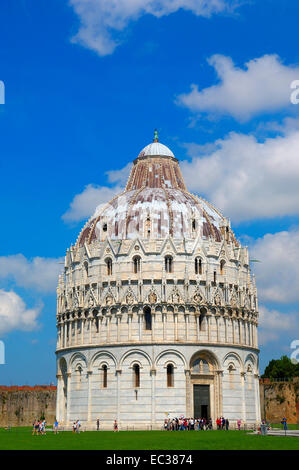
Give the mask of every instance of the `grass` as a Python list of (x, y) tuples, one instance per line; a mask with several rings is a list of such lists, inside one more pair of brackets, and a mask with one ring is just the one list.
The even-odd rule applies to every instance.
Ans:
[[(288, 430), (299, 430), (299, 424), (289, 424), (288, 422), (287, 426)], [(283, 425), (280, 423), (275, 423), (271, 424), (271, 427), (276, 429), (280, 429), (283, 430)]]
[(44, 435), (32, 436), (32, 428), (13, 428), (8, 431), (1, 428), (0, 433), (0, 450), (299, 450), (299, 438), (293, 437), (286, 437), (251, 435), (244, 431), (181, 431), (176, 432), (154, 431), (121, 431), (117, 433), (109, 431), (93, 431), (76, 434), (69, 432), (61, 432), (56, 436), (52, 431)]

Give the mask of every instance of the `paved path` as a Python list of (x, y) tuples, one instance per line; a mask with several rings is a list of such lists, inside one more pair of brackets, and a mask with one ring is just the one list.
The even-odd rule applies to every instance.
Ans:
[[(285, 431), (281, 429), (272, 429), (267, 432), (267, 435), (276, 436), (285, 436), (299, 437), (299, 430), (289, 430)], [(251, 434), (259, 434), (257, 431), (253, 433)]]

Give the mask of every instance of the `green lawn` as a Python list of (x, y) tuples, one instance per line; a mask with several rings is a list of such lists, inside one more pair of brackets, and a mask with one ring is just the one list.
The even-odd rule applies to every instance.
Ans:
[(43, 436), (32, 436), (30, 428), (13, 428), (9, 430), (0, 429), (0, 450), (70, 450), (74, 449), (83, 450), (179, 450), (293, 450), (299, 450), (299, 438), (293, 437), (284, 437), (251, 435), (243, 431), (180, 431), (176, 432), (154, 431), (121, 431), (117, 433), (108, 431), (92, 432), (83, 432), (76, 434), (69, 432), (61, 432), (56, 436), (52, 431)]
[[(289, 424), (288, 422), (287, 426), (289, 430), (299, 430), (299, 424)], [(283, 427), (281, 423), (271, 423), (271, 427), (277, 429), (283, 429)]]

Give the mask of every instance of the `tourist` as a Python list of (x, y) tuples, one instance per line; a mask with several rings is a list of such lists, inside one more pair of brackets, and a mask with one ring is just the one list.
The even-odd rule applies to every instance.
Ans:
[(237, 425), (239, 432), (241, 429), (241, 421), (239, 418), (237, 421)]
[(79, 418), (76, 422), (76, 432), (79, 433), (80, 433), (80, 429), (81, 425)]
[(100, 425), (100, 421), (98, 417), (96, 422), (97, 430), (98, 431), (99, 431)]
[(287, 428), (287, 419), (284, 417), (281, 422), (282, 426), (283, 424), (283, 428), (286, 432)]
[(33, 424), (33, 431), (32, 435), (37, 434), (38, 436), (39, 432), (39, 423), (36, 419)]
[(55, 421), (53, 427), (54, 425), (54, 433), (57, 434), (58, 432), (58, 424), (59, 424), (57, 420), (57, 418), (55, 418)]
[(114, 423), (114, 427), (113, 425), (114, 429), (114, 432), (118, 432), (119, 431), (118, 426), (117, 420), (115, 418)]
[(229, 421), (227, 418), (225, 421), (225, 429), (228, 430), (229, 430)]
[(41, 423), (41, 434), (45, 435), (46, 433), (46, 420), (44, 419)]
[(73, 422), (73, 433), (75, 433), (77, 429), (77, 425), (76, 422)]

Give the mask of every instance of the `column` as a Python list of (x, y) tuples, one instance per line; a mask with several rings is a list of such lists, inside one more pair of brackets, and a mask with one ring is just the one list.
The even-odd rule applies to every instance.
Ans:
[(68, 323), (69, 327), (68, 325), (69, 337), (68, 346), (71, 346), (72, 344), (72, 329), (73, 321), (71, 318)]
[(186, 341), (190, 340), (189, 339), (189, 313), (187, 312), (185, 312), (185, 325), (186, 337)]
[(244, 322), (244, 344), (248, 344), (248, 338), (247, 323), (247, 319), (245, 319)]
[(225, 334), (225, 343), (229, 342), (228, 341), (227, 328), (227, 318), (228, 318), (226, 314), (224, 318)]
[(167, 339), (166, 330), (166, 324), (167, 314), (166, 312), (162, 312), (163, 329), (163, 340), (165, 341)]
[(185, 369), (186, 385), (186, 416), (193, 416), (191, 398), (191, 373), (189, 369), (187, 369), (186, 371)]
[(98, 321), (98, 331), (97, 338), (98, 336), (97, 342), (99, 343), (101, 338), (102, 324), (103, 315), (102, 315), (99, 311), (97, 315)]
[(63, 381), (62, 374), (58, 374), (56, 375), (57, 379), (57, 386), (56, 405), (56, 418), (60, 423), (63, 419), (63, 417), (61, 412), (62, 406), (62, 398), (63, 388), (62, 390), (63, 385)]
[(70, 372), (66, 374), (67, 376), (67, 390), (66, 397), (67, 401), (66, 418), (66, 424), (68, 424), (70, 420), (70, 413), (71, 395), (71, 374)]
[(67, 325), (66, 321), (64, 321), (63, 330), (64, 328), (63, 339), (63, 347), (65, 348), (67, 344), (67, 330), (66, 332)]
[(74, 321), (75, 333), (75, 343), (77, 346), (78, 342), (78, 323), (77, 314)]
[(175, 312), (174, 315), (174, 338), (176, 342), (178, 339), (178, 312)]
[(86, 321), (82, 316), (81, 321), (81, 345), (85, 344), (84, 343), (84, 338), (85, 322)]
[(88, 407), (87, 422), (90, 423), (92, 422), (92, 371), (88, 370), (87, 372), (88, 386)]
[(60, 348), (63, 348), (64, 346), (64, 330), (63, 323), (61, 320), (60, 325)]
[(156, 316), (155, 312), (153, 312), (151, 313), (152, 317), (152, 340), (154, 343), (155, 339), (155, 326)]
[(117, 331), (117, 342), (120, 342), (120, 331), (121, 315), (122, 317), (121, 313), (117, 313), (116, 315)]
[(241, 384), (242, 402), (242, 421), (245, 422), (246, 420), (246, 411), (245, 394), (245, 377), (246, 373), (245, 372), (241, 372)]
[(139, 341), (142, 341), (142, 337), (143, 321), (143, 317), (144, 315), (142, 311), (140, 312), (138, 312), (139, 328)]
[(118, 424), (120, 427), (120, 417), (121, 419), (120, 410), (120, 381), (121, 371), (119, 368), (117, 371), (116, 369), (117, 385), (117, 404), (116, 402), (117, 411), (116, 409), (117, 419)]
[(211, 314), (207, 314), (207, 330), (208, 338), (208, 342), (210, 342), (210, 320)]
[(216, 370), (217, 378), (217, 387), (218, 401), (216, 401), (217, 407), (218, 409), (214, 410), (216, 411), (216, 417), (218, 416), (222, 416), (223, 414), (223, 388), (222, 383), (223, 371), (221, 370)]
[(132, 337), (132, 320), (133, 314), (130, 310), (128, 313), (128, 340), (131, 341)]
[(242, 325), (242, 320), (239, 319), (238, 321), (239, 323), (239, 340), (241, 346), (243, 343)]
[(92, 330), (93, 320), (91, 316), (90, 315), (88, 319), (89, 321), (89, 344), (93, 343), (92, 342)]
[(107, 342), (111, 341), (110, 340), (110, 335), (111, 319), (111, 315), (109, 312), (107, 315), (106, 313), (107, 323)]
[(150, 373), (151, 373), (151, 413), (151, 421), (152, 425), (154, 425), (156, 420), (155, 419), (155, 389), (156, 373), (156, 369), (151, 369)]
[(259, 423), (261, 419), (260, 400), (260, 395), (259, 382), (259, 378), (258, 374), (254, 374), (255, 386), (255, 402), (256, 418), (256, 422)]
[(221, 341), (220, 340), (219, 331), (219, 321), (220, 315), (218, 314), (217, 313), (215, 317), (216, 323), (217, 338), (217, 342)]
[(200, 314), (198, 313), (196, 313), (195, 317), (196, 323), (197, 337), (197, 341), (201, 340), (200, 339), (200, 328), (199, 324)]
[(232, 330), (232, 336), (233, 344), (235, 344), (235, 323), (234, 318), (231, 318)]

